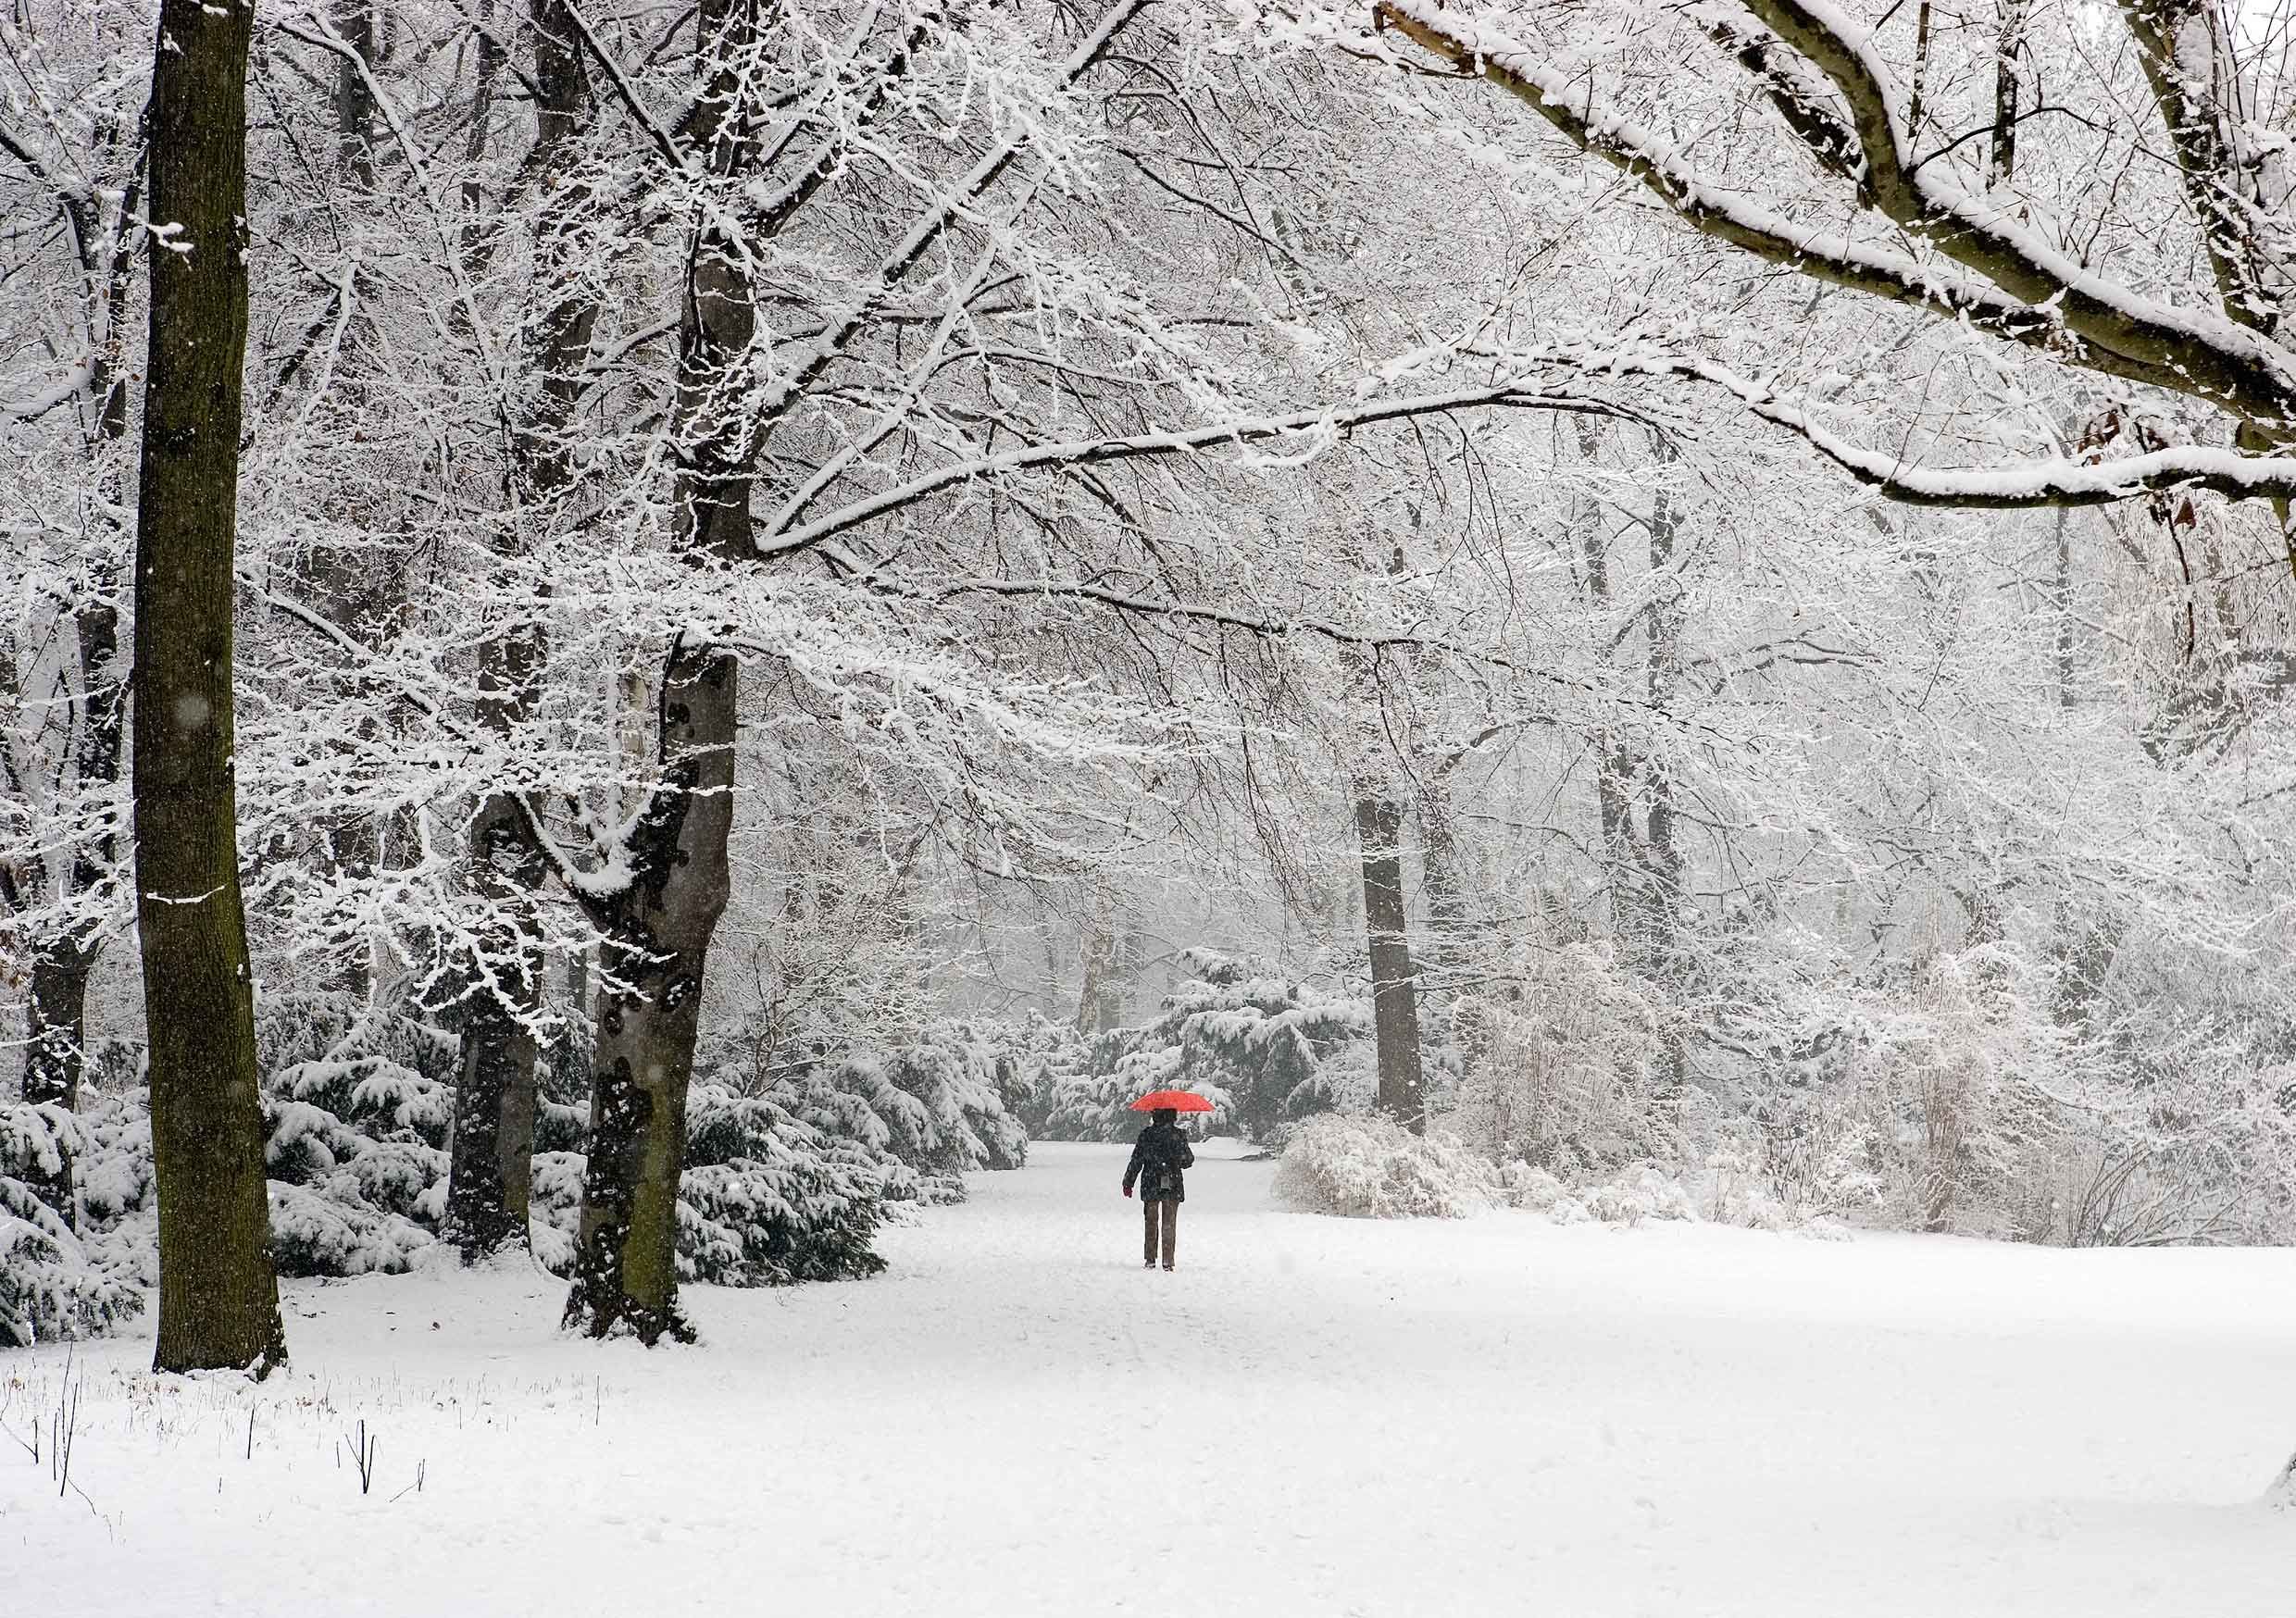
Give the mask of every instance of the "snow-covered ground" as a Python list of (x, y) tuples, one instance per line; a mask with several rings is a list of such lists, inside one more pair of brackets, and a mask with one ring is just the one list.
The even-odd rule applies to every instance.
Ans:
[[(293, 1372), (266, 1385), (149, 1377), (145, 1338), (84, 1350), (70, 1491), (18, 1445), (56, 1408), (65, 1353), (0, 1354), (0, 1592), (40, 1612), (281, 1614), (1063, 1615), (1827, 1614), (2286, 1617), (2296, 1611), (2296, 1516), (2255, 1502), (2296, 1438), (2296, 1254), (2284, 1251), (2055, 1251), (1928, 1238), (1821, 1242), (1696, 1226), (1555, 1227), (1527, 1214), (1446, 1225), (1350, 1223), (1277, 1211), (1267, 1164), (1205, 1160), (1192, 1176), (1175, 1276), (1139, 1268), (1137, 1206), (1117, 1197), (1122, 1148), (1041, 1145), (1028, 1171), (975, 1177), (973, 1201), (889, 1234), (885, 1278), (780, 1292), (691, 1291), (704, 1346), (651, 1352), (556, 1338), (560, 1286), (544, 1276), (441, 1273), (289, 1288)], [(353, 1452), (361, 1421), (375, 1443), (371, 1492), (362, 1495)]]

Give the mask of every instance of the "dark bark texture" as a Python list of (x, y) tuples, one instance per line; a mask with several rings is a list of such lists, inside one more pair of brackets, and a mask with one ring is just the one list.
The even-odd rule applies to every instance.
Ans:
[[(630, 847), (630, 885), (596, 907), (604, 923), (593, 1092), (593, 1128), (576, 1269), (565, 1322), (595, 1337), (628, 1328), (644, 1342), (693, 1334), (676, 1307), (676, 1208), (699, 1013), (710, 941), (728, 898), (740, 664), (723, 648), (673, 644), (662, 678), (658, 728), (661, 778)], [(746, 392), (735, 384), (757, 333), (756, 302), (741, 243), (726, 236), (724, 211), (702, 214), (690, 247), (680, 336), (676, 419), (683, 456), (675, 493), (679, 543), (695, 562), (745, 563), (753, 557), (751, 495), (759, 446)], [(697, 18), (698, 58), (708, 75), (692, 128), (713, 177), (736, 180), (754, 169), (757, 148), (746, 55), (758, 35), (756, 0), (704, 0)]]
[(1404, 817), (1402, 804), (1378, 782), (1359, 781), (1355, 803), (1372, 986), (1379, 1110), (1416, 1133), (1425, 1130), (1425, 1105), (1416, 982), (1409, 943), (1400, 842)]
[[(491, 900), (499, 925), (475, 953), (459, 1033), (455, 1120), (450, 1165), (445, 1232), (468, 1264), (506, 1247), (527, 1245), (534, 1121), (537, 1110), (537, 1043), (532, 1024), (542, 1006), (541, 975), (544, 965), (535, 910), (548, 870), (517, 796), (493, 793), (479, 804), (469, 832), (468, 880)], [(480, 647), (479, 717), (486, 728), (507, 735), (530, 707), (541, 646), (539, 634), (513, 632)]]
[(574, 1283), (567, 1307), (567, 1325), (598, 1337), (626, 1328), (649, 1344), (662, 1336), (691, 1337), (676, 1303), (676, 1200), (684, 1148), (686, 1098), (692, 1074), (708, 947), (730, 890), (728, 860), (739, 666), (730, 655), (706, 648), (673, 653), (665, 673), (660, 735), (666, 773), (631, 843), (632, 885), (606, 906), (593, 1083), (593, 1125)]
[(248, 294), (243, 104), (253, 6), (163, 0), (151, 98), (150, 199), (152, 289), (136, 554), (132, 765), (139, 927), (148, 1034), (161, 1271), (156, 1369), (269, 1367), (286, 1353), (270, 1254), (250, 970), (236, 853), (232, 687), (233, 547)]
[(333, 95), (339, 168), (343, 177), (363, 190), (374, 186), (373, 133), (376, 109), (366, 69), (375, 59), (374, 0), (335, 0), (333, 29), (358, 59), (338, 58)]

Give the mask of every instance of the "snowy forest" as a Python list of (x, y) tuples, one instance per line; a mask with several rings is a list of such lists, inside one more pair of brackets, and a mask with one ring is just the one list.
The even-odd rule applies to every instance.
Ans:
[[(2206, 1288), (2259, 1371), (2195, 1498), (2296, 1502), (2296, 7), (2234, 0), (5, 0), (0, 58), (0, 1423), (62, 1496), (78, 1400), (182, 1399), (258, 1462), (264, 1378), (358, 1338), (328, 1308), (485, 1318), (490, 1350), (599, 1392), (743, 1335), (720, 1291), (767, 1288), (811, 1321), (935, 1273), (934, 1231), (1003, 1229), (1068, 1172), (1109, 1202), (1147, 1090), (1204, 1097), (1184, 1253), (1217, 1263), (1225, 1185), (1324, 1232), (1418, 1267), (1486, 1241), (1724, 1241), (1756, 1265), (2086, 1263), (2078, 1294)], [(2216, 1557), (2221, 1613), (2290, 1546), (2284, 1512)], [(2120, 1612), (1966, 1590), (1978, 1611)]]

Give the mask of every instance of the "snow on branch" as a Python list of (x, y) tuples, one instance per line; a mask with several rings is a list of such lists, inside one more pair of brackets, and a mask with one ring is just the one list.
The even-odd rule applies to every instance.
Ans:
[[(1863, 30), (1822, 0), (1742, 0), (1743, 7), (1814, 64), (1846, 102), (1863, 158), (1858, 203), (1982, 279), (1967, 280), (1905, 257), (1808, 230), (1711, 179), (1667, 138), (1591, 102), (1582, 80), (1564, 74), (1520, 39), (1432, 0), (1378, 0), (1374, 18), (1468, 76), (1483, 80), (1524, 103), (1576, 144), (1640, 180), (1701, 232), (1820, 280), (1951, 317), (2011, 342), (2072, 355), (2083, 367), (2202, 398), (2259, 421), (2280, 421), (2296, 413), (2296, 355), (2217, 311), (2182, 307), (2134, 292), (2090, 270), (2016, 217), (2014, 199), (1973, 194), (1942, 165), (1919, 161), (1895, 87)], [(1775, 99), (1774, 76), (1762, 81)]]
[(2056, 458), (1990, 467), (1929, 468), (1859, 444), (1819, 422), (1806, 408), (1723, 366), (1694, 356), (1626, 348), (1580, 351), (1578, 362), (1604, 374), (1668, 376), (1695, 380), (1731, 393), (1753, 415), (1801, 438), (1825, 457), (1890, 500), (1908, 504), (1970, 509), (2028, 509), (2109, 504), (2165, 489), (2201, 489), (2236, 499), (2296, 497), (2296, 455), (2253, 455), (2225, 448), (2189, 444), (2102, 462)]
[(883, 518), (942, 489), (1037, 468), (1072, 470), (1117, 461), (1192, 454), (1214, 448), (1298, 438), (1312, 454), (1333, 435), (1355, 428), (1459, 409), (1493, 406), (1641, 419), (1628, 407), (1596, 397), (1561, 392), (1517, 376), (1492, 385), (1367, 402), (1353, 406), (1327, 406), (1190, 429), (1040, 444), (942, 467), (845, 507), (814, 522), (762, 537), (759, 554), (770, 557), (809, 549), (837, 535)]
[[(752, 409), (762, 441), (843, 354), (912, 268), (1002, 177), (1030, 143), (1031, 133), (1025, 128), (1001, 141), (917, 217), (864, 282), (864, 289), (791, 363), (786, 376), (761, 394)], [(1115, 41), (1147, 9), (1151, 0), (1117, 0), (1052, 76), (1053, 87), (1066, 92), (1102, 59)]]
[(1657, 701), (1623, 694), (1542, 664), (1534, 664), (1483, 646), (1471, 646), (1420, 632), (1384, 633), (1308, 615), (1276, 617), (1172, 596), (1153, 596), (1077, 579), (965, 577), (930, 584), (903, 582), (867, 566), (831, 542), (823, 549), (855, 584), (889, 598), (938, 603), (967, 597), (1067, 602), (1130, 617), (1234, 632), (1270, 642), (1304, 639), (1368, 653), (1391, 650), (1435, 653), (1508, 674), (1531, 683), (1571, 691), (1599, 702), (1641, 710), (1686, 734), (1721, 741), (1723, 733)]
[(1862, 180), (1865, 160), (1853, 132), (1841, 117), (1825, 87), (1811, 80), (1798, 58), (1775, 36), (1746, 25), (1723, 0), (1716, 0), (1691, 12), (1703, 31), (1762, 85), (1765, 94), (1821, 168), (1841, 179)]
[(82, 358), (48, 385), (22, 397), (0, 401), (0, 416), (19, 423), (30, 423), (86, 392), (94, 380), (95, 369), (93, 358)]
[(699, 172), (674, 134), (660, 122), (633, 86), (618, 60), (599, 44), (593, 28), (574, 0), (561, 0), (563, 14), (579, 37), (580, 43), (607, 77), (618, 99), (644, 131), (656, 152), (672, 170), (692, 179), (699, 179)]
[[(585, 905), (612, 897), (626, 888), (630, 878), (625, 850), (618, 844), (607, 851), (595, 868), (583, 866), (562, 846), (530, 791), (510, 790), (540, 852), (569, 893)], [(238, 575), (238, 585), (267, 607), (324, 639), (360, 666), (378, 661), (373, 650), (340, 627), (323, 612), (274, 589), (244, 568)], [(393, 695), (408, 703), (447, 736), (475, 747), (479, 740), (475, 730), (418, 689), (407, 685), (394, 689)]]

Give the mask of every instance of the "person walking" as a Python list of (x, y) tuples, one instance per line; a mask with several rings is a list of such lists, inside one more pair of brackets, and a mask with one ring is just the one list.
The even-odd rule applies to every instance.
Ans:
[(1183, 1171), (1194, 1164), (1192, 1150), (1177, 1123), (1177, 1110), (1162, 1107), (1153, 1113), (1153, 1122), (1139, 1135), (1123, 1179), (1123, 1195), (1131, 1198), (1138, 1184), (1144, 1220), (1143, 1268), (1154, 1268), (1161, 1255), (1162, 1267), (1168, 1272), (1175, 1268), (1177, 1213), (1185, 1195)]

